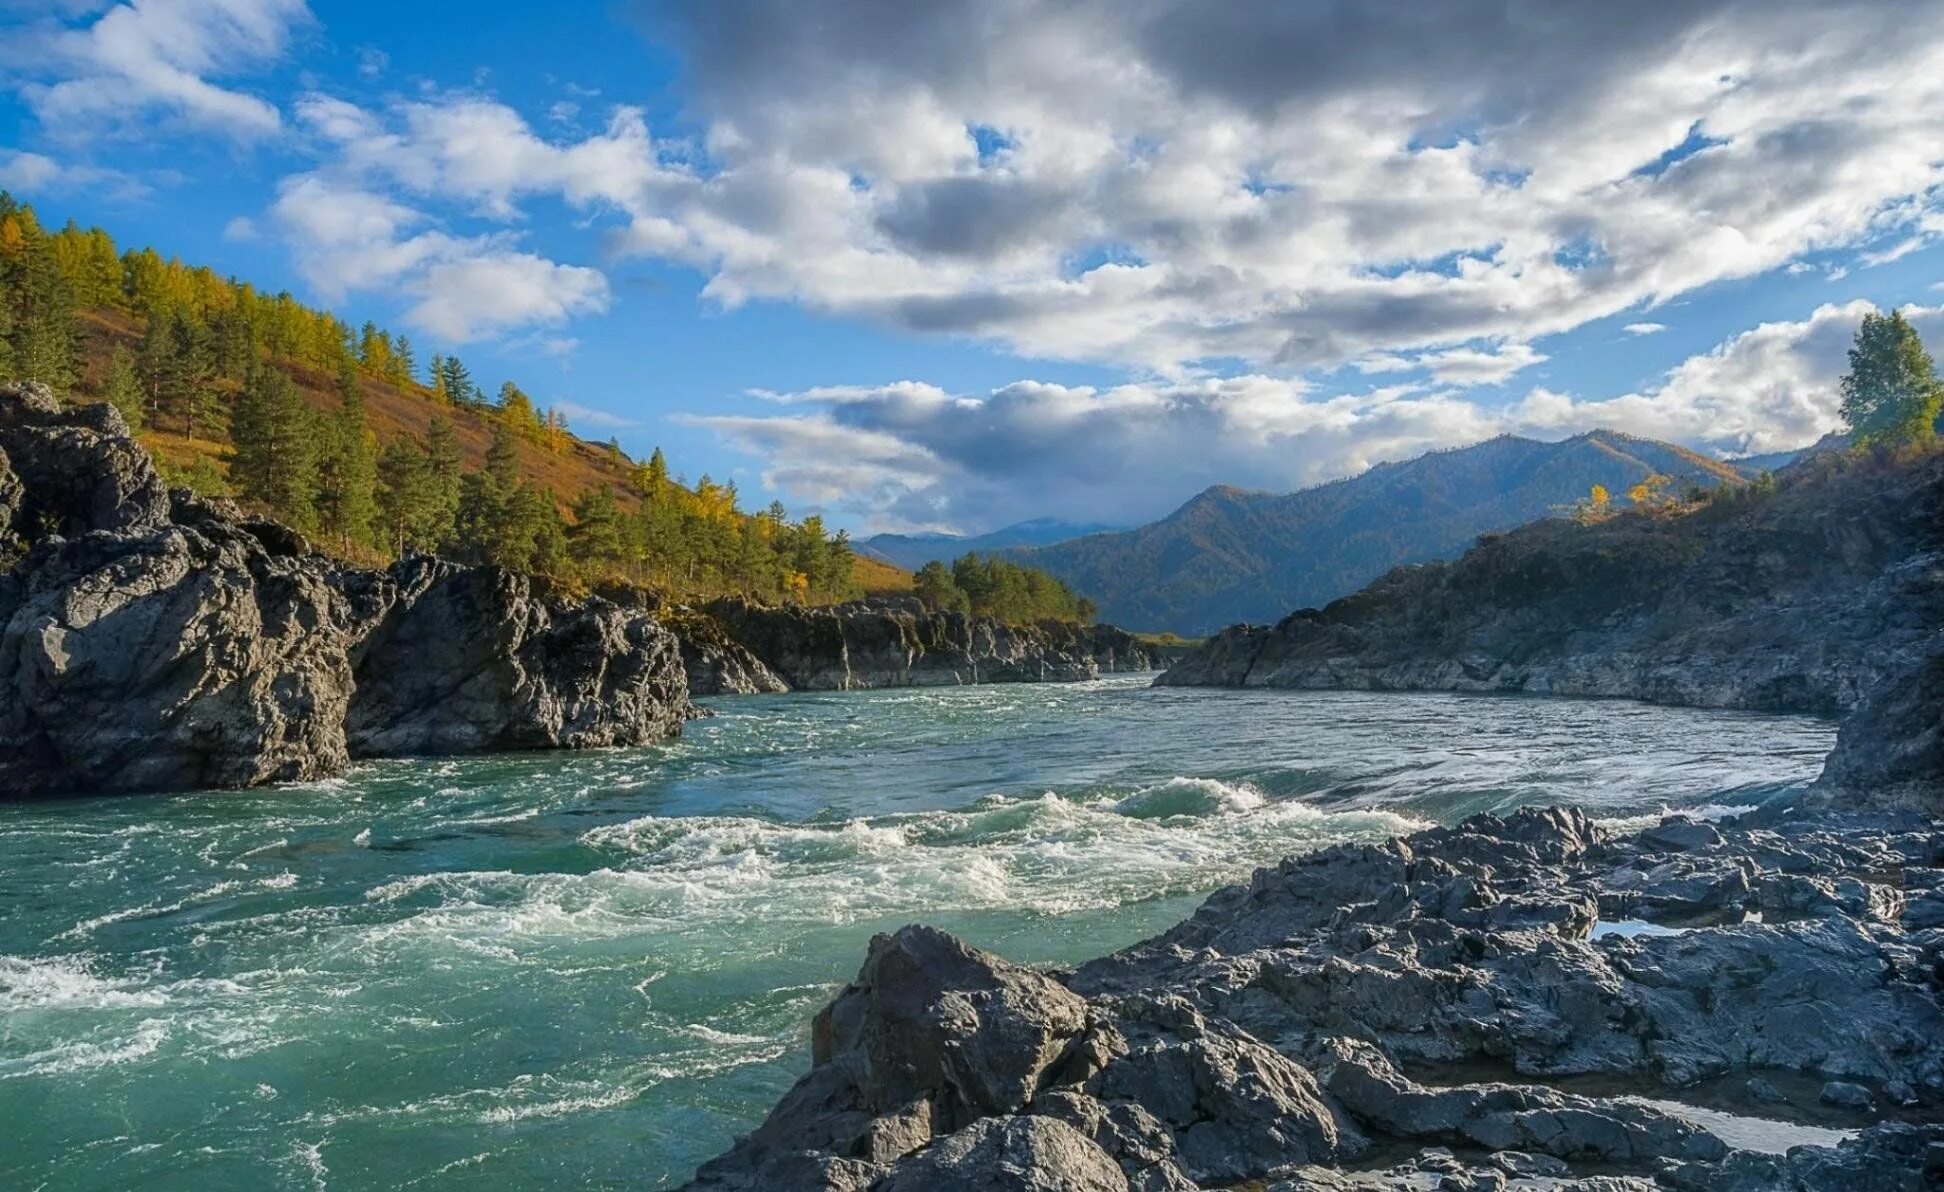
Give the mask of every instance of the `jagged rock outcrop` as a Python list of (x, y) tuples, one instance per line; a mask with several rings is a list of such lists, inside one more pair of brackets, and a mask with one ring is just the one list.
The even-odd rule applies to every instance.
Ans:
[(667, 621), (677, 636), (688, 683), (688, 691), (691, 697), (780, 693), (790, 691), (789, 685), (749, 649), (731, 636), (720, 622), (705, 613), (682, 609)]
[(698, 642), (684, 651), (698, 660), (701, 679), (695, 694), (711, 693), (715, 675), (725, 664), (732, 675), (747, 667), (739, 658), (722, 659), (714, 644), (717, 637), (738, 644), (773, 677), (796, 690), (842, 690), (1009, 682), (1082, 681), (1107, 673), (1153, 669), (1155, 656), (1135, 636), (1111, 626), (1083, 626), (1057, 622), (1018, 627), (989, 618), (928, 611), (915, 599), (875, 599), (828, 607), (770, 606), (724, 598), (682, 619), (682, 633)]
[[(1575, 810), (1526, 811), (1290, 860), (1213, 896), (1188, 920), (1160, 937), (1062, 974), (1021, 969), (925, 927), (877, 937), (860, 975), (817, 1020), (812, 1068), (756, 1131), (697, 1173), (694, 1189), (1114, 1188), (1176, 1190), (1244, 1185), (1283, 1189), (1929, 1187), (1944, 1173), (1944, 833), (1926, 817), (1792, 810), (1712, 824), (1676, 818), (1626, 837), (1602, 831)], [(1838, 1144), (1746, 1150), (1743, 1130), (1786, 1138), (1790, 1122), (1867, 1130)], [(1829, 1082), (1860, 1090), (1862, 1100), (1828, 1097)], [(1875, 1124), (1891, 1105), (1908, 1121)]]
[(418, 555), (391, 567), (389, 601), (352, 651), (356, 684), (345, 722), (353, 756), (391, 756), (632, 745), (658, 740), (678, 732), (687, 711), (686, 683), (675, 637), (650, 617), (599, 598), (569, 602), (542, 595), (531, 578), (494, 567), (464, 567)]
[(322, 777), (342, 770), (354, 756), (642, 743), (674, 733), (689, 708), (676, 642), (650, 615), (599, 601), (571, 603), (536, 594), (527, 580), (494, 570), (409, 559), (385, 574), (348, 568), (311, 551), (300, 536), (275, 523), (243, 517), (232, 507), (168, 491), (116, 412), (106, 405), (64, 409), (42, 386), (0, 386), (0, 532), (24, 552), (0, 578), (0, 797), (243, 786)]
[(1731, 495), (1682, 516), (1626, 514), (1589, 526), (1557, 518), (1484, 539), (1457, 561), (1397, 569), (1353, 597), (1294, 613), (1272, 628), (1232, 627), (1162, 676), (1163, 684), (1396, 690), (1421, 689), (1628, 697), (1668, 703), (1840, 715), (1885, 679), (1909, 671), (1930, 652), (1944, 616), (1944, 454), (1929, 453), (1910, 461), (1831, 455), (1798, 466), (1773, 494)]

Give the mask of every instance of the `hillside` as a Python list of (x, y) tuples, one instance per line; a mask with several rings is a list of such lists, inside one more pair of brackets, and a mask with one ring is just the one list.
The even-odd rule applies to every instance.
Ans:
[(1120, 527), (1096, 523), (1080, 523), (1051, 518), (1040, 518), (1017, 523), (985, 534), (968, 536), (942, 533), (914, 534), (878, 534), (854, 544), (860, 555), (868, 555), (901, 569), (913, 571), (931, 561), (948, 562), (970, 552), (984, 554), (1003, 550), (1046, 546), (1084, 536), (1114, 531)]
[(1603, 430), (1552, 443), (1511, 436), (1372, 468), (1357, 476), (1282, 496), (1216, 485), (1160, 521), (1132, 530), (1088, 536), (1048, 547), (1010, 552), (1014, 557), (1050, 572), (1095, 600), (1103, 619), (1142, 630), (1168, 630), (1196, 637), (1235, 622), (1273, 622), (1293, 608), (1318, 605), (1357, 589), (1397, 565), (1452, 557), (1485, 533), (1547, 517), (1586, 500), (1593, 486), (1604, 486), (1620, 504), (1630, 489), (1654, 476), (1666, 476), (1671, 490), (1743, 484), (1745, 473), (1673, 445)]
[(736, 595), (820, 602), (910, 591), (911, 576), (879, 560), (862, 560), (815, 515), (792, 522), (779, 504), (758, 512), (739, 508), (734, 486), (679, 478), (657, 450), (649, 461), (631, 460), (617, 444), (585, 441), (508, 379), (492, 397), (453, 355), (434, 355), (423, 368), (406, 340), (368, 323), (358, 332), (332, 313), (143, 248), (122, 249), (103, 228), (48, 230), (34, 210), (0, 191), (0, 379), (32, 379), (78, 402), (107, 401), (120, 408), (171, 483), (230, 498), (298, 527), (328, 551), (370, 565), (409, 550), (432, 551), (544, 575), (578, 589), (616, 581), (680, 597)]
[(1771, 486), (1740, 487), (1682, 508), (1622, 513), (1586, 522), (1554, 518), (1488, 537), (1454, 561), (1399, 568), (1361, 591), (1317, 609), (1295, 611), (1271, 628), (1232, 626), (1162, 677), (1163, 684), (1390, 690), (1447, 690), (1635, 698), (1665, 703), (1835, 715), (1852, 709), (1885, 680), (1914, 673), (1944, 642), (1944, 452), (1931, 448), (1824, 454), (1788, 470)]

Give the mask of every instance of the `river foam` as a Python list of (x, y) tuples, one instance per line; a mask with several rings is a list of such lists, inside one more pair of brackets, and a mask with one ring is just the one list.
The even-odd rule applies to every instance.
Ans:
[(0, 810), (0, 879), (13, 913), (0, 920), (0, 1122), (0, 1186), (346, 1186), (444, 1188), (673, 1183), (757, 1120), (803, 1068), (808, 1021), (855, 969), (871, 934), (923, 919), (1023, 962), (1075, 963), (1168, 928), (1213, 888), (1287, 855), (1527, 803), (1571, 802), (1614, 820), (1751, 805), (1812, 779), (1833, 732), (1820, 722), (1577, 702), (1313, 693), (1147, 690), (1139, 681), (726, 699), (678, 743), (649, 749), (370, 763), (332, 782), (267, 791), (12, 805)]

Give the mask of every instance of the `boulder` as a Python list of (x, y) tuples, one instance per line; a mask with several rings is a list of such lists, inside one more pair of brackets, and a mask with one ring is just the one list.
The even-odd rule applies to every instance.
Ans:
[(1114, 1161), (1092, 1140), (1057, 1119), (1034, 1116), (1010, 1116), (983, 1119), (897, 1165), (874, 1192), (1128, 1192), (1129, 1182)]
[(0, 583), (0, 789), (24, 795), (197, 789), (312, 779), (338, 772), (348, 761), (343, 725), (352, 686), (346, 609), (315, 560), (273, 555), (254, 535), (218, 522), (130, 536), (102, 532), (41, 542)]

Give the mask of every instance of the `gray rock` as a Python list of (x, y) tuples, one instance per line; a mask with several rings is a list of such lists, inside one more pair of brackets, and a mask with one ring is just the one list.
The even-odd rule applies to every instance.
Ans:
[(988, 618), (930, 612), (913, 599), (875, 599), (828, 607), (769, 606), (724, 598), (683, 619), (685, 634), (694, 639), (696, 664), (706, 677), (719, 666), (709, 647), (722, 638), (737, 644), (793, 690), (842, 690), (1012, 682), (1091, 680), (1103, 672), (1148, 670), (1154, 662), (1152, 653), (1131, 635), (1110, 626), (1081, 626), (1052, 622), (1022, 628)]
[(164, 490), (150, 461), (111, 406), (62, 407), (42, 386), (0, 386), (0, 543), (33, 545), (0, 579), (0, 790), (5, 796), (194, 789), (313, 779), (339, 772), (354, 755), (632, 744), (676, 732), (689, 707), (674, 639), (645, 613), (542, 597), (525, 579), (414, 559), (385, 574), (346, 568), (312, 552), (299, 534), (230, 506)]
[(342, 600), (315, 562), (273, 556), (256, 538), (235, 527), (216, 524), (129, 536), (104, 533), (43, 541), (0, 581), (0, 789), (21, 795), (176, 790), (306, 780), (336, 773), (349, 761), (342, 724), (353, 684), (347, 654), (352, 635)]
[(1034, 1116), (1009, 1116), (983, 1119), (897, 1165), (876, 1188), (876, 1192), (1126, 1192), (1130, 1185), (1118, 1165), (1090, 1139), (1059, 1120)]
[(687, 686), (675, 637), (644, 612), (622, 608), (598, 598), (572, 603), (544, 596), (528, 578), (493, 567), (466, 568), (421, 556), (399, 561), (371, 599), (383, 609), (352, 655), (357, 684), (345, 723), (354, 756), (437, 755), (520, 749), (580, 748), (644, 744), (676, 734), (688, 711)]
[(1868, 1088), (1854, 1083), (1842, 1081), (1829, 1081), (1820, 1089), (1819, 1098), (1823, 1104), (1850, 1110), (1865, 1111), (1873, 1106), (1873, 1098)]
[(64, 410), (44, 386), (30, 382), (0, 386), (0, 445), (13, 478), (12, 495), (0, 502), (8, 514), (7, 529), (29, 544), (51, 534), (72, 537), (92, 531), (154, 530), (168, 523), (169, 495), (147, 455), (133, 440), (125, 423), (112, 406), (100, 405)]

